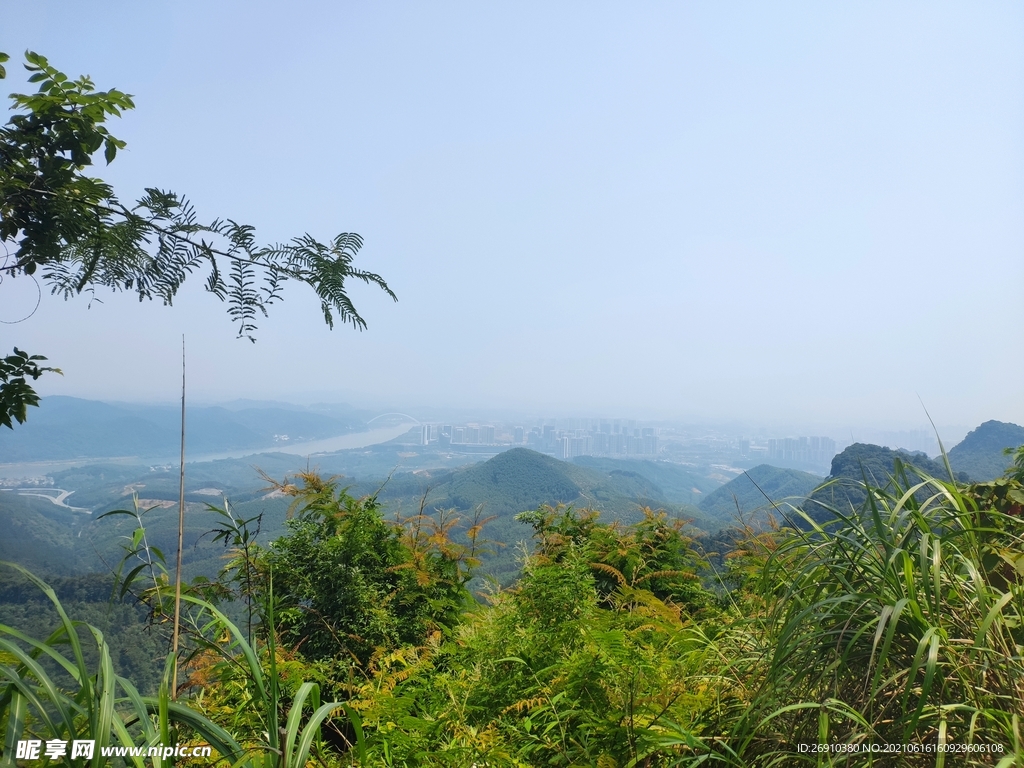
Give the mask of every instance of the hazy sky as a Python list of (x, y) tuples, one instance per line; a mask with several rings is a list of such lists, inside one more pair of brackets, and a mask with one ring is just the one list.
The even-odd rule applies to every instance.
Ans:
[[(66, 375), (39, 380), (40, 392), (119, 400), (172, 400), (176, 397), (181, 333), (187, 336), (192, 396), (343, 400), (364, 405), (492, 406), (557, 414), (728, 418), (820, 424), (923, 425), (922, 400), (938, 423), (974, 425), (990, 417), (1024, 424), (1024, 10), (1020, 3), (558, 3), (50, 2), (2, 0), (0, 49), (13, 55), (3, 93), (30, 89), (15, 57), (36, 49), (65, 71), (135, 94), (137, 109), (111, 127), (130, 146), (104, 174), (127, 200), (152, 185), (189, 195), (203, 218), (228, 217), (254, 224), (262, 240), (356, 231), (367, 240), (359, 264), (385, 276), (400, 303), (359, 284), (351, 292), (370, 329), (325, 329), (313, 293), (297, 284), (260, 328), (258, 344), (238, 340), (221, 304), (194, 285), (170, 308), (102, 294), (102, 305), (45, 296), (35, 317), (3, 328), (1, 342), (47, 355)], [(35, 286), (25, 279), (0, 284), (0, 320), (13, 320), (35, 301)]]

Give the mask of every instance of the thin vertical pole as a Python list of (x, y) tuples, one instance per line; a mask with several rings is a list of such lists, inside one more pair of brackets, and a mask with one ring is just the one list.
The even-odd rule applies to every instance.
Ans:
[(173, 625), (172, 644), (173, 665), (172, 684), (170, 691), (170, 699), (175, 700), (177, 694), (179, 630), (180, 622), (182, 560), (185, 499), (184, 482), (185, 468), (185, 338), (183, 334), (182, 341), (182, 379), (181, 412), (180, 459), (178, 535), (176, 561), (174, 619)]

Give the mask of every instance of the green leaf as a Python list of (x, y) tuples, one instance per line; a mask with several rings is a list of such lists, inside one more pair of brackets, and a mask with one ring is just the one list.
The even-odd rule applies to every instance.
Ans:
[(129, 592), (134, 581), (138, 574), (150, 564), (143, 562), (135, 567), (124, 579), (122, 585), (119, 595), (119, 598), (123, 599), (125, 595)]
[(23, 736), (26, 723), (28, 708), (28, 700), (18, 691), (14, 689), (11, 694), (11, 702), (9, 706), (8, 719), (4, 743), (4, 758), (0, 761), (0, 765), (4, 768), (16, 768), (14, 757), (16, 753), (16, 744)]
[(136, 512), (122, 509), (118, 509), (109, 511), (100, 515), (96, 518), (97, 520), (102, 519), (109, 516), (117, 515), (121, 514), (126, 515), (133, 517), (137, 517)]

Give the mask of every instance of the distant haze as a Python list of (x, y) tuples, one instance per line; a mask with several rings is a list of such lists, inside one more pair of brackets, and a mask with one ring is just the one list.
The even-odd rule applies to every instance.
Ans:
[[(728, 420), (849, 430), (927, 430), (927, 416), (963, 432), (990, 418), (1024, 425), (1024, 6), (1015, 3), (521, 4), (185, 2), (117, 4), (4, 1), (0, 49), (12, 55), (2, 93), (30, 90), (17, 58), (36, 49), (71, 76), (89, 72), (100, 89), (115, 87), (135, 95), (137, 109), (110, 127), (129, 147), (104, 174), (127, 202), (152, 185), (189, 195), (202, 218), (229, 217), (253, 224), (266, 242), (308, 232), (321, 239), (352, 230), (367, 240), (358, 265), (386, 277), (400, 303), (359, 284), (350, 291), (370, 329), (327, 331), (312, 293), (293, 286), (260, 326), (258, 344), (237, 340), (223, 307), (193, 282), (171, 309), (108, 294), (66, 303), (44, 294), (38, 311), (24, 323), (2, 326), (1, 345), (45, 355), (66, 374), (40, 379), (39, 392), (109, 400), (173, 402), (179, 388), (181, 335), (187, 336), (190, 393), (198, 400), (266, 399), (349, 402), (358, 407), (500, 408), (529, 413)], [(24, 278), (0, 283), (0, 321), (16, 320), (35, 305), (36, 286)]]

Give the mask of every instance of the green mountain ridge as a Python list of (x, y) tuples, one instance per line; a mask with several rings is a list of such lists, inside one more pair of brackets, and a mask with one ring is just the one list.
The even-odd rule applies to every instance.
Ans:
[(722, 482), (709, 476), (709, 468), (668, 462), (642, 459), (621, 459), (591, 456), (583, 456), (573, 459), (573, 463), (586, 468), (610, 474), (619, 472), (632, 474), (646, 479), (660, 490), (660, 497), (669, 503), (699, 505), (700, 500), (721, 486)]
[(1024, 427), (1015, 424), (991, 420), (981, 424), (948, 452), (948, 460), (955, 471), (964, 472), (976, 481), (987, 481), (1002, 476), (1013, 460), (1005, 454), (1005, 449), (1014, 449), (1024, 444)]
[(700, 502), (699, 508), (709, 516), (728, 522), (735, 522), (738, 516), (762, 516), (773, 509), (773, 504), (789, 503), (799, 506), (811, 492), (821, 484), (822, 477), (794, 469), (776, 467), (762, 463), (717, 489)]
[(619, 516), (639, 516), (640, 506), (689, 507), (688, 511), (700, 514), (696, 508), (671, 502), (662, 488), (643, 473), (643, 466), (638, 462), (635, 470), (621, 466), (599, 469), (559, 460), (525, 448), (512, 448), (484, 462), (452, 471), (436, 479), (428, 499), (430, 506), (446, 505), (465, 511), (484, 503), (487, 515), (507, 517), (543, 504), (569, 504), (592, 507)]
[[(391, 514), (414, 515), (422, 503), (426, 513), (453, 508), (463, 526), (479, 512), (481, 518), (490, 518), (483, 530), (484, 538), (494, 543), (482, 569), (504, 583), (511, 582), (519, 573), (518, 550), (520, 543), (531, 541), (532, 529), (514, 519), (517, 513), (536, 509), (543, 504), (562, 504), (598, 509), (604, 519), (616, 519), (628, 522), (641, 519), (642, 507), (663, 508), (671, 515), (690, 520), (700, 529), (715, 528), (719, 525), (691, 505), (669, 502), (661, 486), (646, 476), (641, 462), (617, 462), (599, 470), (564, 461), (524, 448), (512, 448), (486, 461), (453, 470), (396, 474), (385, 484), (380, 496)], [(366, 483), (357, 483), (352, 490), (360, 494), (377, 490)]]
[[(862, 484), (865, 480), (875, 487), (884, 489), (890, 487), (896, 461), (901, 462), (912, 482), (925, 476), (948, 480), (950, 476), (944, 462), (930, 458), (922, 452), (912, 453), (871, 444), (854, 443), (833, 458), (830, 475), (809, 497), (803, 508), (814, 519), (819, 521), (832, 518), (835, 511), (846, 513), (859, 509), (866, 499)], [(955, 472), (955, 479), (960, 482), (967, 482), (971, 479), (965, 472)]]

